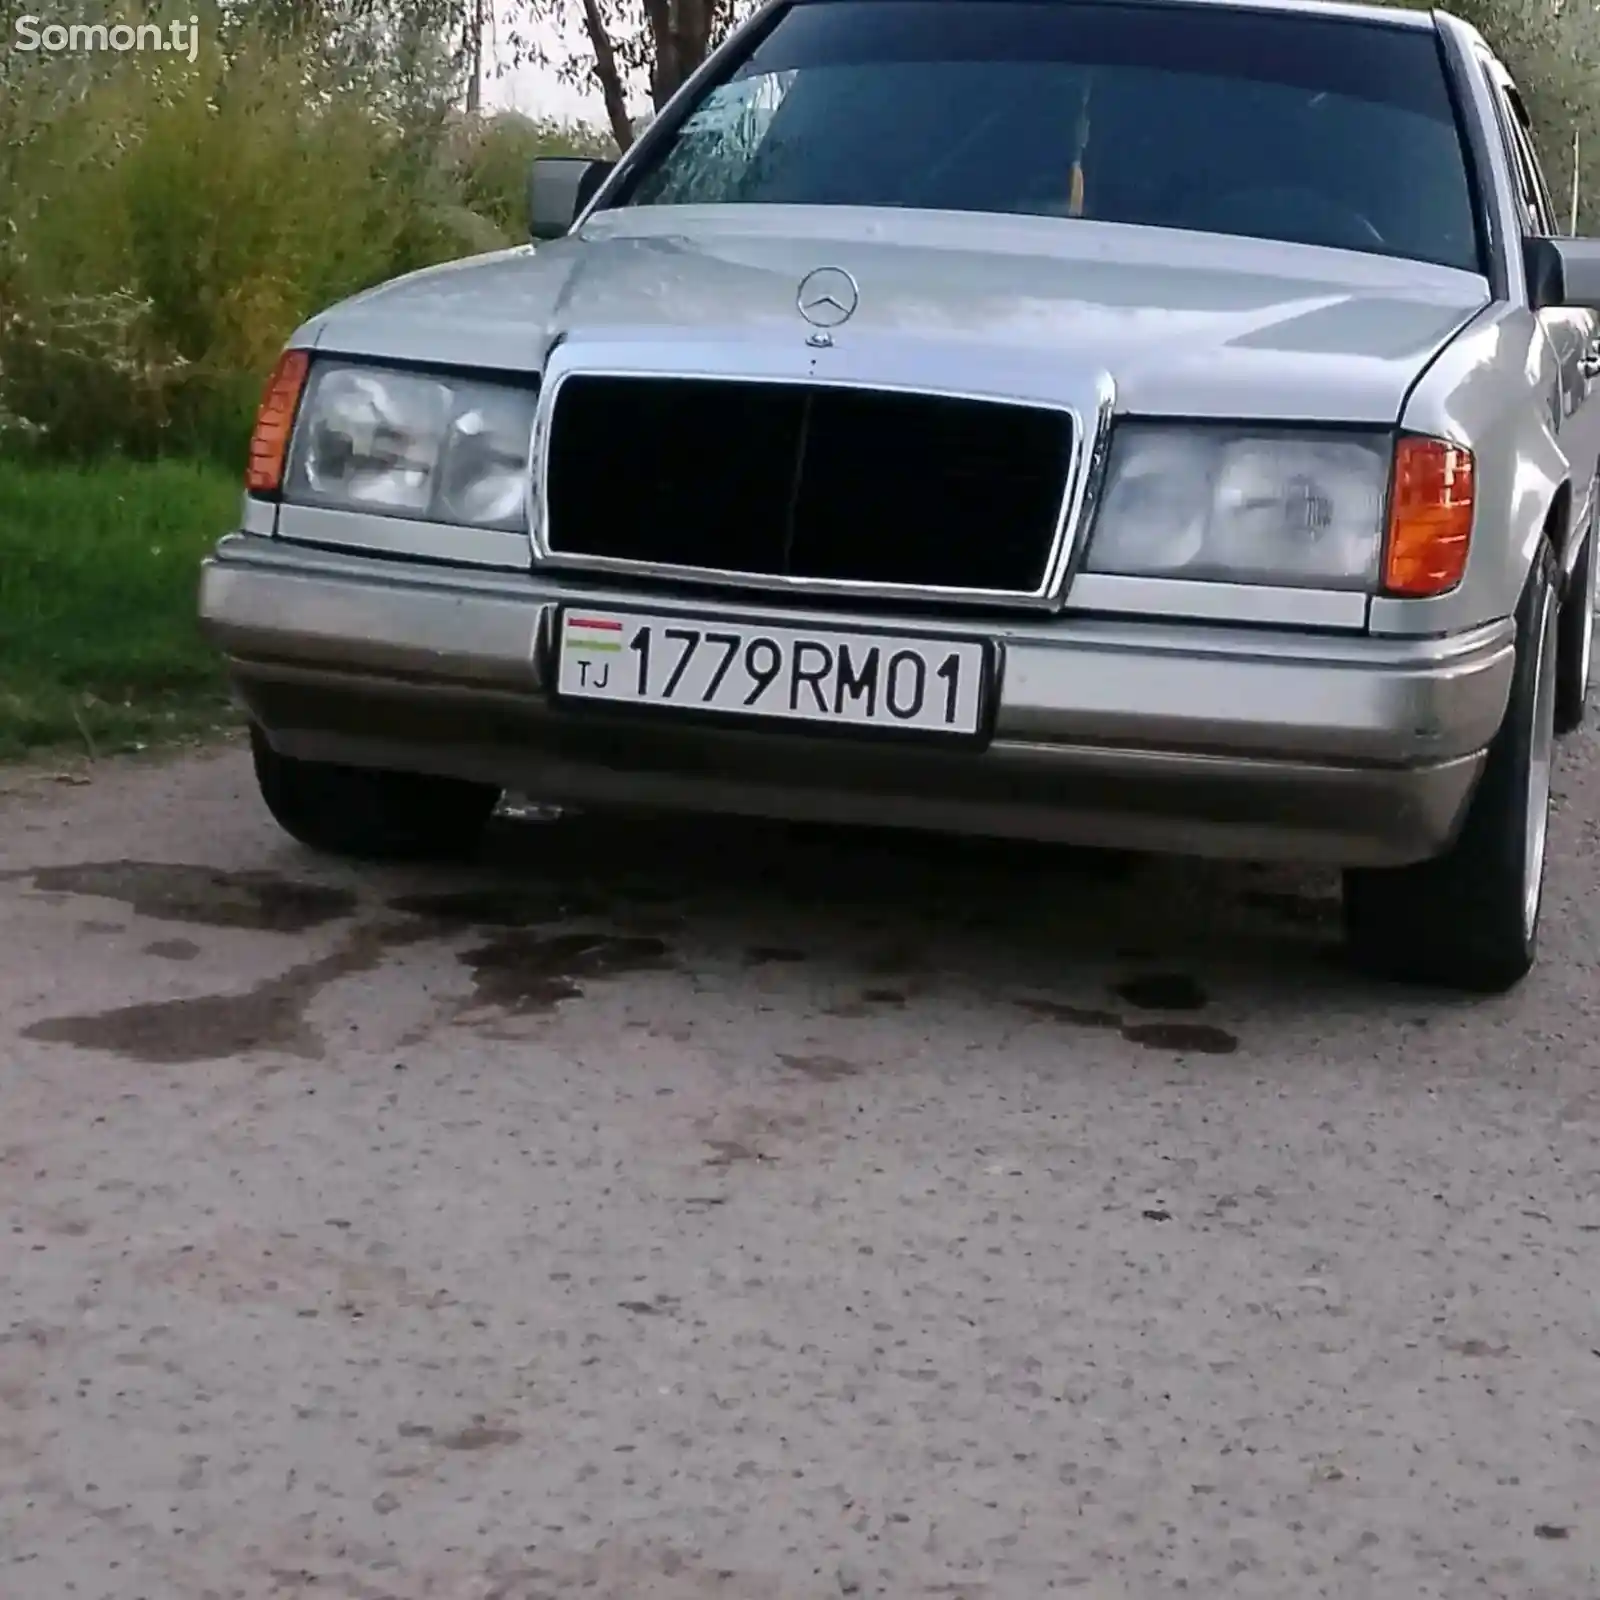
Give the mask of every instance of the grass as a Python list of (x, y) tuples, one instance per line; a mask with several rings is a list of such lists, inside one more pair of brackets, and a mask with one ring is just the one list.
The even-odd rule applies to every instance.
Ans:
[(0, 59), (0, 761), (67, 745), (92, 758), (236, 726), (217, 658), (197, 632), (197, 563), (237, 515), (238, 471), (265, 374), (299, 321), (354, 292), (418, 267), (522, 240), (527, 169), (535, 154), (606, 146), (593, 131), (510, 114), (462, 118), (444, 66), (423, 52), (403, 74), (383, 53), (325, 49), (321, 33), (274, 29), (249, 19), (267, 8), (194, 0), (204, 43), (197, 61), (109, 54)]
[(199, 634), (196, 616), (198, 561), (237, 518), (238, 476), (207, 465), (172, 460), (149, 463), (107, 462), (86, 470), (0, 460), (0, 759), (69, 743), (94, 757), (207, 733), (234, 723), (217, 655)]
[(251, 8), (194, 0), (206, 19), (200, 58), (40, 57), (10, 71), (0, 56), (0, 761), (67, 745), (92, 758), (236, 726), (217, 659), (196, 628), (197, 563), (237, 515), (238, 471), (265, 374), (298, 322), (350, 294), (418, 267), (522, 240), (527, 169), (535, 154), (605, 146), (590, 130), (511, 115), (460, 117), (446, 78), (425, 65), (403, 80), (376, 58), (324, 50), (319, 37), (246, 25)]

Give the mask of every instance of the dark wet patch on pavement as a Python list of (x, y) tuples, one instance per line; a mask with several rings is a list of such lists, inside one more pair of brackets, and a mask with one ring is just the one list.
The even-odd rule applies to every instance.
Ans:
[(391, 910), (452, 925), (519, 928), (557, 921), (565, 917), (590, 914), (597, 909), (593, 898), (570, 889), (548, 888), (518, 890), (488, 889), (419, 892), (393, 897), (386, 903)]
[(903, 1008), (908, 1002), (907, 993), (901, 989), (879, 986), (864, 988), (856, 997), (821, 1008), (825, 1015), (849, 1019), (864, 1018), (881, 1012), (887, 1008)]
[(1125, 1040), (1147, 1047), (1184, 1053), (1229, 1054), (1237, 1050), (1239, 1042), (1236, 1036), (1226, 1030), (1212, 1025), (1174, 1021), (1170, 1022), (1150, 1022), (1124, 1025), (1120, 1033)]
[(474, 1423), (462, 1428), (432, 1435), (433, 1442), (441, 1448), (456, 1451), (475, 1451), (514, 1444), (522, 1438), (521, 1431), (513, 1428), (492, 1426), (482, 1423)]
[(711, 1167), (726, 1167), (738, 1162), (760, 1162), (773, 1159), (745, 1141), (728, 1139), (708, 1138), (702, 1142), (714, 1153), (705, 1159), (704, 1165)]
[(780, 1053), (778, 1058), (785, 1066), (815, 1081), (832, 1082), (859, 1075), (861, 1069), (858, 1064), (833, 1055), (809, 1055)]
[(474, 976), (474, 1005), (523, 1014), (551, 1009), (563, 1001), (582, 995), (579, 979), (603, 978), (621, 973), (665, 968), (671, 964), (667, 945), (660, 938), (596, 933), (538, 934), (518, 931), (505, 934), (461, 955)]
[(807, 957), (804, 951), (796, 948), (778, 945), (755, 945), (748, 948), (745, 953), (745, 964), (752, 966), (785, 963), (796, 963), (805, 961)]
[(619, 1302), (619, 1308), (635, 1315), (657, 1315), (670, 1314), (676, 1310), (681, 1303), (678, 1297), (665, 1294), (657, 1294), (649, 1300), (631, 1300)]
[(261, 931), (302, 933), (353, 913), (358, 901), (352, 889), (284, 879), (265, 872), (232, 872), (204, 866), (124, 860), (86, 863), (34, 869), (26, 874), (37, 890), (117, 900), (131, 907), (137, 914), (155, 919)]
[(229, 1058), (255, 1050), (271, 1050), (314, 1060), (324, 1054), (322, 1038), (305, 1022), (305, 1010), (324, 987), (340, 979), (374, 968), (390, 950), (420, 938), (423, 931), (400, 924), (355, 928), (336, 949), (241, 992), (139, 1003), (94, 1013), (45, 1019), (23, 1030), (23, 1037), (42, 1042), (62, 1043), (149, 1064), (174, 1065)]
[[(1147, 1048), (1185, 1053), (1226, 1054), (1236, 1052), (1239, 1042), (1235, 1035), (1217, 1026), (1187, 1021), (1128, 1021), (1122, 1014), (1109, 1009), (1085, 1007), (1041, 997), (1018, 997), (1013, 1003), (1039, 1017), (1080, 1027), (1118, 1032), (1123, 1040)], [(1112, 991), (1140, 1009), (1194, 1010), (1208, 1004), (1208, 998), (1193, 979), (1177, 974), (1152, 974), (1115, 984)]]
[(175, 939), (153, 941), (143, 947), (143, 953), (168, 960), (187, 961), (195, 959), (201, 952), (201, 946), (192, 940), (179, 938)]
[(1100, 1008), (1087, 1008), (1045, 998), (1023, 997), (1014, 1002), (1020, 1007), (1044, 1018), (1090, 1028), (1119, 1029), (1123, 1025), (1120, 1013)]
[(1508, 1344), (1493, 1344), (1485, 1340), (1476, 1338), (1469, 1338), (1464, 1340), (1456, 1341), (1448, 1340), (1444, 1341), (1444, 1348), (1458, 1354), (1472, 1358), (1505, 1356), (1511, 1348)]

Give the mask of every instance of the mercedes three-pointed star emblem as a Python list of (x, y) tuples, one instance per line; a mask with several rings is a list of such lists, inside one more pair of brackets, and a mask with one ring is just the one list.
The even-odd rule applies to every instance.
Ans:
[(814, 336), (811, 343), (830, 344), (826, 331), (840, 326), (852, 317), (859, 305), (859, 288), (853, 276), (842, 268), (825, 266), (813, 270), (802, 280), (797, 293), (797, 307), (804, 320), (823, 331), (820, 336)]

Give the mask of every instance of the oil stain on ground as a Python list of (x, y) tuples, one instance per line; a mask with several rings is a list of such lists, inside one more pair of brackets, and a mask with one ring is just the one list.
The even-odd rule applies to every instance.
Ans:
[(461, 956), (473, 975), (475, 991), (473, 1006), (525, 1014), (544, 1011), (583, 993), (578, 980), (607, 977), (618, 973), (665, 968), (671, 964), (667, 945), (660, 938), (579, 932), (552, 934), (516, 931), (499, 936)]
[(780, 1052), (778, 1058), (785, 1066), (803, 1076), (819, 1082), (834, 1082), (859, 1075), (861, 1068), (855, 1063), (836, 1056), (820, 1054), (792, 1054)]
[(140, 915), (160, 920), (263, 931), (302, 933), (351, 914), (357, 905), (354, 892), (346, 888), (283, 879), (265, 872), (234, 872), (194, 865), (123, 860), (40, 868), (27, 873), (37, 891), (64, 893), (121, 901)]
[(552, 886), (538, 889), (510, 890), (493, 888), (413, 893), (392, 898), (387, 903), (391, 910), (423, 917), (449, 925), (520, 928), (593, 913), (599, 909), (594, 896), (577, 890)]
[[(1040, 1017), (1081, 1027), (1117, 1031), (1123, 1040), (1151, 1049), (1198, 1054), (1231, 1054), (1239, 1048), (1237, 1036), (1218, 1026), (1192, 1021), (1164, 1020), (1130, 1021), (1115, 1010), (1079, 1006), (1046, 998), (1022, 997), (1014, 1003)], [(1137, 1011), (1197, 1011), (1209, 1004), (1209, 998), (1197, 981), (1185, 974), (1157, 972), (1132, 976), (1111, 985), (1111, 993)]]
[(1238, 1049), (1239, 1042), (1236, 1036), (1222, 1028), (1207, 1024), (1175, 1022), (1148, 1022), (1124, 1025), (1120, 1035), (1126, 1040), (1146, 1047), (1186, 1053), (1215, 1054), (1232, 1054)]
[(167, 960), (186, 961), (193, 960), (201, 954), (201, 946), (194, 941), (177, 937), (176, 939), (156, 940), (143, 947), (144, 953)]
[(335, 950), (322, 957), (296, 964), (280, 975), (240, 992), (135, 1004), (101, 1012), (47, 1019), (22, 1030), (25, 1038), (109, 1053), (148, 1064), (172, 1065), (231, 1058), (253, 1050), (273, 1050), (309, 1059), (320, 1059), (325, 1051), (320, 1036), (304, 1020), (310, 1002), (331, 982), (374, 968), (390, 950), (426, 936), (424, 928), (407, 925), (370, 925), (354, 929)]
[(1090, 1028), (1121, 1029), (1122, 1019), (1119, 1013), (1106, 1009), (1082, 1007), (1046, 998), (1029, 997), (1016, 1000), (1019, 1006), (1044, 1018)]
[(836, 1017), (854, 1019), (880, 1014), (887, 1008), (902, 1008), (908, 1003), (908, 994), (903, 990), (886, 987), (870, 987), (861, 991), (855, 998), (839, 1002), (822, 1008), (823, 1014)]
[[(1124, 1040), (1149, 1048), (1185, 1053), (1228, 1054), (1237, 1051), (1239, 1040), (1229, 1030), (1196, 1021), (1154, 1021), (1125, 1022), (1120, 1030)], [(1201, 1011), (1209, 1002), (1209, 997), (1197, 980), (1183, 973), (1153, 972), (1130, 977), (1112, 986), (1112, 992), (1133, 1008), (1144, 1011)]]
[(806, 952), (797, 948), (779, 945), (751, 945), (745, 952), (745, 964), (751, 966), (757, 966), (781, 963), (797, 963), (807, 960)]

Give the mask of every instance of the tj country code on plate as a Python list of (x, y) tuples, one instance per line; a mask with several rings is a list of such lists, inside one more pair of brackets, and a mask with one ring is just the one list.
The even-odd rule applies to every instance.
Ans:
[(762, 719), (904, 729), (971, 737), (980, 731), (985, 703), (991, 650), (983, 641), (719, 622), (613, 610), (566, 609), (560, 614), (556, 692), (561, 699), (668, 708)]

